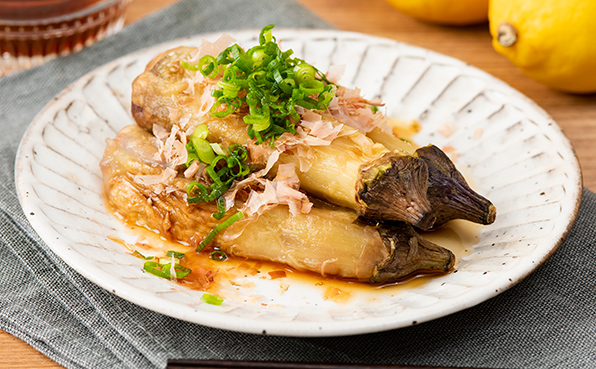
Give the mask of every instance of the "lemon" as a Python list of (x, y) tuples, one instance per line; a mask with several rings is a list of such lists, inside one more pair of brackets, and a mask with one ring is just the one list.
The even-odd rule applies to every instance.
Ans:
[(401, 12), (417, 19), (428, 22), (449, 25), (466, 25), (484, 22), (488, 19), (488, 0), (387, 0), (391, 5)]
[(493, 39), (493, 46), (497, 52), (505, 56), (525, 74), (536, 81), (552, 88), (564, 91), (578, 93), (596, 92), (596, 44), (594, 40), (596, 33), (596, 0), (491, 0), (489, 8), (490, 31)]

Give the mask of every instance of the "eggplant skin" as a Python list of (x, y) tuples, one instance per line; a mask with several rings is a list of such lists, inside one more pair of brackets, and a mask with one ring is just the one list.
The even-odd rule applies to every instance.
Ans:
[(383, 263), (376, 267), (370, 282), (374, 284), (389, 283), (405, 279), (409, 277), (421, 274), (440, 273), (445, 273), (451, 271), (454, 266), (456, 258), (452, 252), (425, 239), (418, 234), (411, 225), (401, 222), (386, 225), (378, 228), (379, 233), (385, 244), (390, 250), (390, 258)]
[(186, 72), (180, 65), (179, 61), (190, 55), (194, 48), (190, 47), (179, 47), (164, 52), (153, 58), (147, 65), (144, 72), (135, 78), (132, 85), (131, 106), (131, 113), (136, 123), (141, 127), (151, 132), (154, 124), (161, 126), (169, 131), (173, 123), (169, 117), (168, 106), (175, 107), (173, 103), (185, 98), (182, 92), (189, 86), (183, 79)]
[(436, 214), (435, 228), (451, 220), (462, 219), (485, 225), (492, 224), (496, 218), (496, 207), (487, 199), (470, 188), (465, 179), (445, 153), (433, 144), (417, 149), (415, 154), (427, 164), (429, 177), (427, 196)]

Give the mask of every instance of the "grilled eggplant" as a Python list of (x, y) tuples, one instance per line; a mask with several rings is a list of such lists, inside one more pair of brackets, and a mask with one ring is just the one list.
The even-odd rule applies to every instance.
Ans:
[[(219, 239), (218, 244), (221, 248), (234, 255), (254, 259), (273, 261), (289, 265), (296, 269), (316, 272), (324, 276), (336, 276), (375, 284), (395, 282), (413, 275), (428, 273), (441, 273), (449, 271), (453, 266), (455, 259), (450, 251), (426, 240), (416, 233), (411, 225), (401, 222), (384, 225), (373, 225), (360, 222), (353, 211), (339, 209), (313, 208), (309, 214), (291, 215), (285, 206), (277, 206), (262, 213), (256, 221), (249, 220), (236, 222)], [(240, 230), (238, 234), (234, 233), (236, 229)]]
[[(372, 283), (384, 283), (396, 281), (418, 273), (443, 273), (453, 269), (454, 257), (450, 251), (421, 238), (410, 225), (403, 223), (380, 225), (365, 223), (358, 220), (358, 214), (350, 210), (336, 207), (316, 206), (307, 214), (291, 215), (287, 206), (278, 205), (265, 210), (262, 214), (238, 221), (215, 237), (214, 244), (231, 255), (253, 259), (280, 262), (296, 269)], [(180, 175), (170, 179), (166, 188), (156, 192), (154, 185), (149, 184), (151, 178), (160, 178), (166, 169), (165, 163), (157, 159), (153, 135), (135, 125), (124, 128), (113, 141), (109, 139), (101, 164), (107, 198), (110, 204), (124, 219), (158, 231), (166, 238), (195, 244), (200, 241), (220, 222), (210, 216), (217, 210), (212, 203), (204, 203), (199, 206), (189, 205), (186, 200), (186, 188), (190, 180)]]
[[(297, 165), (301, 187), (308, 192), (336, 205), (351, 208), (364, 218), (371, 220), (404, 221), (424, 230), (432, 227), (435, 221), (434, 212), (426, 196), (428, 184), (428, 170), (424, 161), (417, 157), (400, 151), (391, 151), (373, 142), (357, 130), (350, 129), (345, 135), (334, 139), (329, 145), (311, 146), (310, 151), (312, 157), (307, 169)], [(210, 132), (209, 141), (227, 144), (241, 144), (247, 146), (255, 163), (265, 164), (267, 155), (263, 155), (264, 149), (253, 142), (246, 132), (246, 127), (238, 113), (220, 119), (204, 114), (207, 82), (197, 83), (189, 90), (189, 81), (193, 81), (193, 74), (180, 66), (180, 60), (189, 57), (193, 48), (180, 47), (160, 54), (148, 64), (145, 71), (133, 82), (132, 113), (138, 125), (150, 131), (155, 124), (169, 131), (181, 120), (191, 127), (206, 123)], [(300, 164), (300, 157), (291, 149), (280, 154), (279, 162)], [(337, 126), (338, 122), (326, 117), (328, 123)]]

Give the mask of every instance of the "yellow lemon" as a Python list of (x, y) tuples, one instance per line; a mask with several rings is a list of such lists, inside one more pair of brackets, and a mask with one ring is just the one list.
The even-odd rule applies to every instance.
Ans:
[(596, 92), (596, 32), (596, 0), (491, 0), (489, 10), (490, 31), (493, 38), (493, 46), (495, 50), (509, 59), (525, 74), (536, 81), (552, 88), (568, 92), (583, 93)]
[(401, 12), (417, 19), (428, 22), (449, 25), (466, 25), (484, 22), (488, 19), (488, 0), (387, 0), (391, 5)]

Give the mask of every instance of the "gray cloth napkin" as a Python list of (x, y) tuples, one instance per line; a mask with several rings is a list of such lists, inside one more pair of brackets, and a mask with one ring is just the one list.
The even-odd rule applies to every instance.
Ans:
[(464, 366), (503, 368), (596, 367), (596, 260), (590, 252), (595, 247), (596, 194), (585, 189), (579, 219), (565, 243), (542, 267), (516, 286), (496, 297), (477, 306), (449, 316), (413, 327), (367, 335), (332, 338), (291, 338), (253, 335), (219, 330), (178, 320), (141, 308), (107, 292), (86, 280), (54, 255), (40, 239), (24, 217), (16, 195), (13, 169), (18, 142), (35, 114), (58, 92), (87, 72), (115, 58), (147, 46), (193, 34), (243, 28), (259, 28), (271, 22), (281, 27), (308, 27), (325, 28), (330, 26), (290, 0), (186, 0), (128, 27), (120, 33), (76, 54), (50, 62), (41, 67), (0, 79), (0, 328), (24, 340), (52, 359), (68, 368), (164, 368), (168, 358), (185, 358), (400, 364), (409, 365)]

